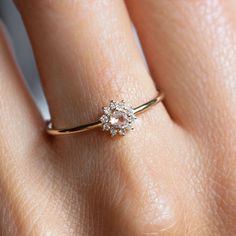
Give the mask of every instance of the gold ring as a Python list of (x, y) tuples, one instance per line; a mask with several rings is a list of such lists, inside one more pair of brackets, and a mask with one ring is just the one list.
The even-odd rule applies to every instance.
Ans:
[(48, 124), (47, 132), (52, 135), (65, 135), (79, 133), (91, 130), (96, 128), (101, 127), (103, 131), (107, 131), (110, 132), (111, 136), (120, 135), (125, 135), (128, 130), (133, 130), (133, 124), (136, 118), (136, 115), (144, 111), (163, 100), (164, 96), (163, 93), (159, 93), (156, 97), (149, 101), (133, 109), (130, 105), (127, 105), (123, 100), (120, 102), (116, 102), (112, 100), (108, 106), (102, 108), (103, 113), (99, 120), (95, 121), (96, 122), (86, 124), (71, 128), (66, 128), (60, 129), (54, 128), (51, 121)]

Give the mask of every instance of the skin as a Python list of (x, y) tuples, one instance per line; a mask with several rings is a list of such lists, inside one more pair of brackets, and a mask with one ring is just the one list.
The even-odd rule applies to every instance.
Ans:
[[(21, 14), (30, 37), (41, 77), (43, 86), (55, 127), (69, 127), (95, 120), (101, 113), (100, 108), (108, 103), (111, 99), (118, 100), (124, 99), (134, 106), (144, 103), (156, 95), (157, 88), (165, 93), (165, 101), (141, 115), (135, 125), (135, 130), (124, 137), (111, 138), (107, 133), (96, 130), (79, 135), (63, 137), (51, 137), (45, 133), (45, 124), (26, 88), (11, 53), (2, 26), (0, 33), (0, 223), (1, 236), (76, 235), (112, 235), (127, 236), (152, 235), (231, 236), (236, 235), (236, 70), (236, 4), (234, 0), (193, 0), (189, 1), (179, 0), (128, 0), (124, 2), (120, 0), (17, 0), (16, 4)], [(149, 73), (132, 33), (131, 19), (133, 21), (140, 38), (150, 71)]]

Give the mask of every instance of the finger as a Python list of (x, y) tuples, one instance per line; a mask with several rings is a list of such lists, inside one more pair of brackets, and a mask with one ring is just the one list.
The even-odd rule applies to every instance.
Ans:
[[(0, 29), (0, 88), (0, 93), (1, 97), (0, 106), (0, 127), (0, 143), (10, 145), (11, 151), (19, 151), (17, 150), (25, 151), (27, 146), (32, 144), (38, 139), (42, 132), (42, 126), (43, 124), (40, 116), (34, 104), (25, 87), (10, 51), (6, 38), (4, 34), (3, 26), (1, 24)], [(4, 155), (0, 157), (4, 159)]]
[[(236, 86), (235, 55), (235, 1), (184, 1), (180, 0), (172, 1), (150, 0), (144, 1), (126, 0), (128, 8), (140, 36), (150, 67), (153, 76), (166, 95), (166, 105), (172, 116), (177, 122), (196, 135), (198, 146), (201, 150), (202, 156), (198, 162), (201, 167), (198, 174), (192, 170), (193, 175), (201, 180), (200, 186), (196, 187), (196, 179), (193, 187), (199, 190), (204, 186), (204, 200), (197, 193), (190, 202), (199, 202), (199, 207), (204, 201), (217, 206), (211, 208), (206, 215), (206, 209), (193, 214), (200, 216), (203, 225), (210, 219), (218, 218), (223, 226), (218, 230), (223, 234), (235, 228), (233, 223), (230, 219), (235, 217), (235, 212), (231, 212), (232, 206), (227, 199), (235, 199), (234, 190), (229, 193), (229, 188), (215, 186), (231, 186), (235, 178), (231, 171), (233, 165), (232, 142), (236, 138), (233, 132), (236, 122), (235, 90)], [(188, 163), (196, 163), (198, 154), (195, 154), (193, 160), (187, 160)], [(212, 229), (216, 229), (216, 222), (211, 222)], [(225, 203), (223, 203), (218, 199), (224, 199)], [(188, 181), (185, 186), (190, 186)], [(209, 179), (213, 180), (213, 185)]]
[(201, 134), (203, 130), (219, 126), (219, 113), (229, 114), (232, 107), (232, 101), (236, 101), (234, 90), (236, 85), (235, 80), (236, 73), (235, 68), (236, 57), (235, 48), (235, 9), (235, 1), (181, 1), (183, 0), (172, 1), (150, 0), (144, 1), (126, 0), (132, 18), (136, 26), (144, 48), (152, 74), (158, 84), (166, 93), (166, 104), (172, 116), (179, 123), (189, 128), (193, 129)]
[[(33, 1), (19, 0), (18, 5), (23, 17), (34, 47), (45, 90), (54, 124), (57, 127), (67, 127), (85, 123), (95, 120), (100, 112), (100, 108), (112, 99), (117, 100), (123, 99), (135, 106), (152, 98), (157, 93), (153, 82), (148, 74), (134, 40), (129, 19), (122, 1), (91, 1), (88, 5), (88, 1)], [(161, 107), (161, 113), (166, 112)]]
[[(0, 196), (1, 200), (0, 207), (0, 227), (2, 235), (7, 235), (11, 232), (15, 232), (15, 224), (22, 213), (21, 211), (11, 214), (14, 203), (13, 199), (19, 199), (23, 188), (22, 184), (23, 182), (25, 187), (26, 178), (30, 178), (32, 182), (33, 176), (29, 169), (35, 173), (39, 170), (38, 165), (35, 169), (35, 162), (40, 161), (35, 158), (45, 147), (43, 137), (44, 124), (24, 84), (20, 74), (16, 66), (8, 44), (2, 24), (0, 24)], [(4, 230), (8, 228), (10, 230)], [(33, 189), (32, 185), (30, 188)]]
[[(57, 195), (56, 199), (58, 200), (58, 194), (52, 194), (51, 182), (53, 178), (48, 177), (52, 175), (50, 158), (51, 148), (45, 140), (45, 125), (31, 97), (28, 92), (13, 58), (2, 26), (0, 26), (0, 123), (0, 216), (0, 235), (31, 235), (35, 232), (44, 234), (45, 229), (40, 222), (41, 217), (47, 222), (46, 227), (48, 231), (52, 232), (52, 224), (62, 225), (61, 220), (55, 217), (55, 212), (52, 206), (48, 204), (49, 201), (54, 202), (51, 197)], [(52, 233), (58, 235), (63, 231), (57, 232), (55, 228)], [(53, 223), (48, 225), (49, 219), (53, 219)], [(57, 185), (54, 180), (53, 186)]]

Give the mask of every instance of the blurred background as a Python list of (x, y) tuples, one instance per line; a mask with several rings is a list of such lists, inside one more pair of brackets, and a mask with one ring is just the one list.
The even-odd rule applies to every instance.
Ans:
[(36, 65), (28, 37), (24, 27), (20, 16), (12, 1), (13, 0), (0, 0), (0, 19), (6, 27), (9, 34), (10, 39), (12, 43), (13, 51), (14, 49), (16, 59), (20, 67), (23, 74), (25, 80), (41, 112), (46, 119), (50, 118), (49, 117), (48, 109), (43, 94)]

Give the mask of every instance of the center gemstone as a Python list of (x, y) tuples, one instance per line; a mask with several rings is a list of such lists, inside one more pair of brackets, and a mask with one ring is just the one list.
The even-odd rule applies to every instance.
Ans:
[(128, 117), (124, 112), (118, 111), (114, 111), (110, 117), (110, 121), (109, 121), (110, 123), (113, 127), (121, 129), (127, 127), (128, 123), (129, 123), (128, 121)]

